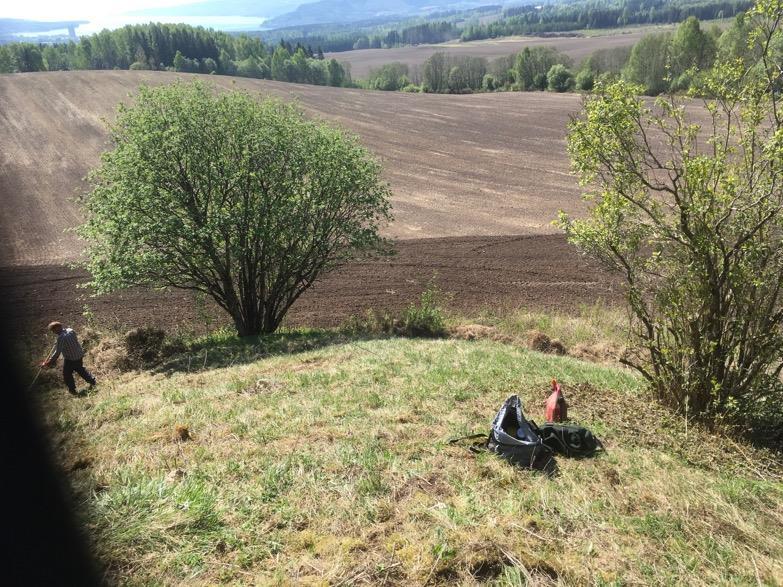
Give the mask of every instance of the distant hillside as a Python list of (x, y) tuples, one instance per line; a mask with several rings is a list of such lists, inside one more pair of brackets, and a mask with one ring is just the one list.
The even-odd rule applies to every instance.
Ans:
[(475, 8), (492, 2), (477, 0), (320, 0), (320, 1), (301, 5), (294, 11), (272, 19), (265, 24), (266, 27), (275, 28), (325, 23), (344, 23), (375, 19), (392, 16), (424, 16), (433, 12), (449, 9), (466, 9)]

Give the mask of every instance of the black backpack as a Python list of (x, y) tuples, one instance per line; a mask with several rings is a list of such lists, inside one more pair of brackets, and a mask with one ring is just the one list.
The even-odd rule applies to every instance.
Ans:
[(486, 444), (486, 448), (513, 464), (529, 468), (543, 469), (553, 456), (552, 450), (544, 444), (540, 437), (524, 416), (522, 410), (522, 403), (518, 395), (512, 395), (506, 400), (494, 419)]
[(579, 426), (550, 423), (539, 426), (524, 417), (521, 399), (516, 395), (512, 395), (506, 400), (493, 421), (489, 435), (475, 434), (450, 440), (450, 445), (465, 439), (484, 438), (485, 442), (473, 444), (469, 449), (476, 453), (487, 449), (515, 465), (547, 471), (556, 467), (553, 457), (555, 453), (570, 457), (587, 457), (604, 448), (599, 441), (588, 429)]
[(596, 452), (603, 449), (602, 445), (589, 429), (580, 426), (551, 423), (547, 423), (541, 426), (536, 425), (532, 420), (530, 424), (544, 444), (556, 453), (569, 457), (590, 457)]

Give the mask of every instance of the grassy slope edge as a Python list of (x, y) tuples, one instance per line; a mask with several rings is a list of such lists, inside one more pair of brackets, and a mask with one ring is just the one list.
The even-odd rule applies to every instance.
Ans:
[[(686, 426), (646, 398), (642, 381), (628, 371), (537, 353), (490, 341), (388, 339), (345, 343), (208, 370), (168, 374), (129, 374), (102, 386), (98, 393), (76, 400), (58, 391), (44, 395), (46, 413), (99, 556), (107, 562), (110, 581), (150, 584), (235, 582), (269, 584), (468, 584), (487, 581), (502, 585), (537, 583), (773, 583), (783, 581), (783, 489), (779, 466), (768, 455)], [(522, 395), (530, 418), (541, 420), (549, 377), (564, 381), (572, 418), (594, 430), (609, 449), (601, 457), (585, 460), (558, 459), (560, 474), (553, 478), (513, 468), (496, 458), (446, 444), (450, 437), (487, 430), (497, 408), (510, 392)], [(187, 426), (191, 440), (178, 440), (176, 427)]]

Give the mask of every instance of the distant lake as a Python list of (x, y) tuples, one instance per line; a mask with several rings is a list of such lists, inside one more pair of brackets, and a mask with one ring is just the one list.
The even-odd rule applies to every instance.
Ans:
[[(101, 17), (91, 20), (86, 24), (79, 25), (76, 29), (76, 34), (80, 36), (93, 34), (105, 29), (113, 30), (129, 24), (146, 24), (150, 22), (181, 23), (229, 32), (249, 31), (258, 30), (267, 19), (263, 17), (229, 16), (127, 16), (119, 15)], [(58, 29), (44, 32), (24, 33), (17, 33), (17, 36), (28, 37), (33, 37), (49, 35), (68, 35), (68, 29)]]

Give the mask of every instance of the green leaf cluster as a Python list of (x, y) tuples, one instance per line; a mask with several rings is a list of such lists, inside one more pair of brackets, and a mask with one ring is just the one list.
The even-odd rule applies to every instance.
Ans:
[(779, 63), (772, 56), (781, 36), (779, 26), (783, 13), (780, 0), (761, 0), (751, 15), (753, 32), (747, 42), (758, 60), (749, 65), (742, 59), (725, 60), (702, 78), (703, 94), (714, 97), (701, 102), (671, 95), (653, 102), (637, 97), (643, 88), (622, 81), (607, 85), (599, 83), (594, 96), (586, 98), (583, 114), (570, 124), (569, 149), (573, 165), (593, 204), (588, 219), (571, 219), (562, 213), (560, 221), (572, 242), (624, 277), (636, 346), (625, 360), (651, 382), (661, 399), (680, 410), (707, 421), (744, 416), (780, 395), (779, 375), (783, 369), (783, 136)]
[(132, 106), (121, 107), (110, 134), (115, 147), (104, 154), (100, 165), (90, 176), (92, 189), (86, 200), (87, 221), (78, 231), (88, 242), (87, 265), (98, 293), (138, 284), (192, 289), (210, 295), (231, 315), (241, 335), (274, 331), (291, 305), (319, 276), (363, 252), (380, 250), (385, 246), (378, 229), (390, 219), (389, 188), (380, 178), (381, 166), (354, 138), (322, 122), (308, 119), (298, 107), (271, 99), (260, 100), (242, 91), (218, 92), (209, 85), (197, 82), (152, 88), (142, 87)]

